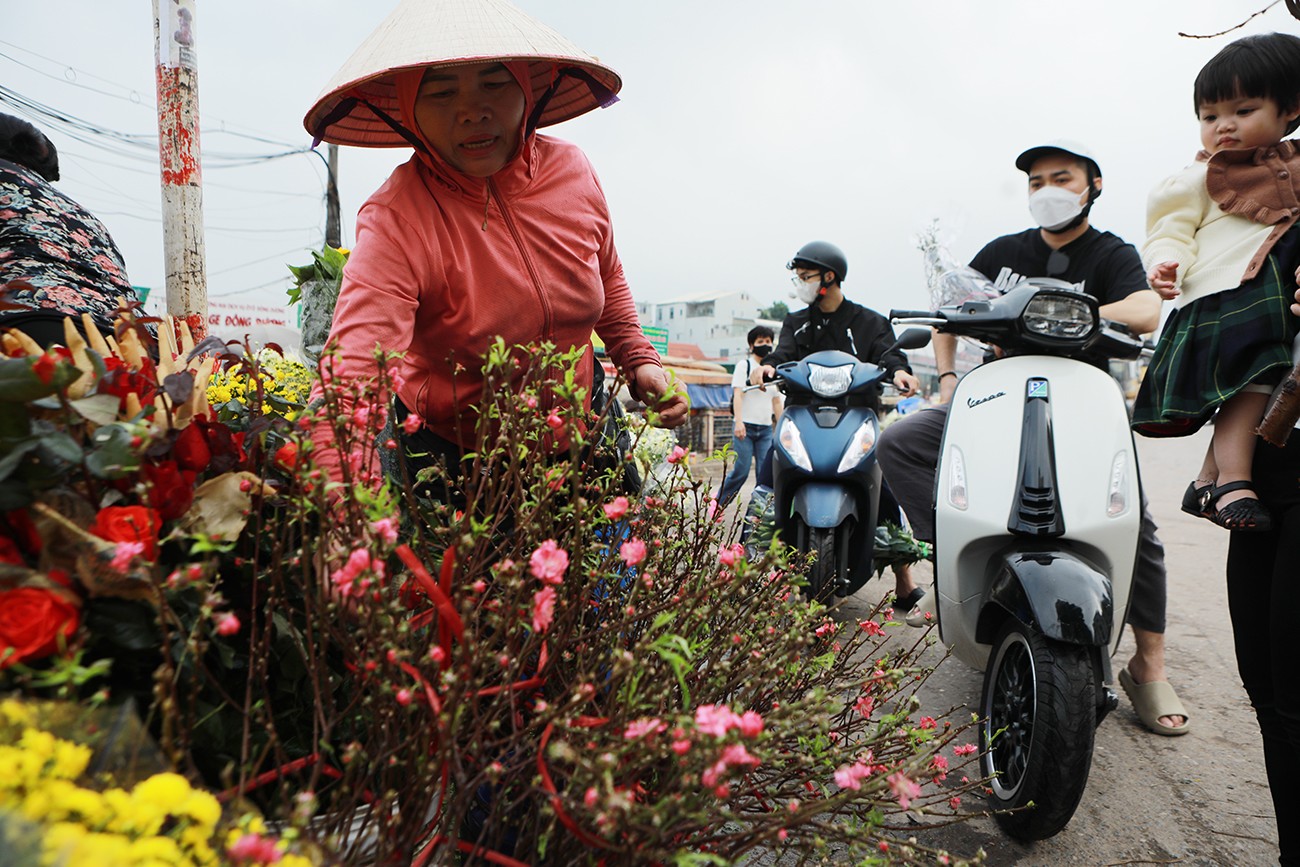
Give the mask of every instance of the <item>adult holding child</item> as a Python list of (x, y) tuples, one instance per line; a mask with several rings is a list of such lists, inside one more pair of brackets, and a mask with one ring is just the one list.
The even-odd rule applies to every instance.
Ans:
[(1300, 216), (1300, 140), (1282, 140), (1300, 125), (1300, 37), (1275, 33), (1235, 40), (1210, 60), (1197, 76), (1193, 93), (1203, 148), (1193, 165), (1155, 188), (1148, 205), (1150, 237), (1142, 252), (1152, 287), (1180, 302), (1163, 333), (1134, 412), (1138, 432), (1178, 436), (1196, 429), (1218, 409), (1214, 438), (1199, 475), (1184, 497), (1184, 510), (1202, 514), (1232, 531), (1226, 568), (1228, 600), (1239, 673), (1257, 716), (1278, 831), (1281, 866), (1300, 864), (1300, 712), (1300, 668), (1296, 664), (1294, 621), (1300, 600), (1300, 432), (1292, 430), (1283, 449), (1260, 441), (1254, 433), (1275, 386), (1300, 354), (1300, 233), (1294, 227)]
[(1142, 252), (1151, 288), (1179, 305), (1164, 329), (1134, 406), (1133, 429), (1148, 436), (1183, 436), (1195, 432), (1216, 413), (1214, 437), (1196, 479), (1190, 483), (1181, 508), (1232, 530), (1267, 531), (1274, 519), (1255, 494), (1251, 470), (1255, 433), (1270, 393), (1291, 366), (1291, 346), (1297, 334), (1296, 320), (1287, 311), (1300, 263), (1300, 234), (1292, 228), (1300, 214), (1300, 142), (1282, 140), (1300, 125), (1300, 37), (1277, 33), (1240, 38), (1223, 49), (1199, 72), (1193, 88), (1202, 148), (1192, 165), (1163, 182), (1151, 194), (1148, 209), (1148, 238)]
[[(395, 372), (397, 421), (416, 414), (421, 422), (415, 435), (398, 429), (409, 457), (425, 452), (454, 465), (474, 444), (473, 408), (482, 393), (481, 358), (497, 335), (513, 346), (550, 341), (561, 350), (584, 348), (574, 376), (579, 383), (593, 381), (592, 331), (598, 334), (635, 394), (657, 412), (660, 425), (673, 428), (686, 420), (687, 400), (671, 390), (657, 353), (643, 335), (614, 242), (609, 210), (597, 177), (581, 149), (536, 131), (613, 102), (622, 80), (609, 67), (503, 0), (404, 0), (340, 70), (307, 115), (304, 125), (319, 140), (368, 147), (411, 147), (415, 152), (361, 208), (329, 340), (336, 353), (323, 370), (329, 380), (374, 381), (378, 373), (374, 350), (403, 352)], [(326, 446), (318, 458), (338, 478), (339, 455)]]

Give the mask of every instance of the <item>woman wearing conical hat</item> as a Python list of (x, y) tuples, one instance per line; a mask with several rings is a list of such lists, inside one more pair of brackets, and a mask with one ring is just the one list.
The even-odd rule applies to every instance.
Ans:
[[(481, 397), (480, 359), (495, 335), (516, 346), (550, 340), (562, 349), (586, 346), (575, 381), (591, 382), (593, 358), (589, 340), (594, 329), (638, 396), (653, 404), (670, 390), (657, 354), (643, 335), (615, 246), (607, 203), (592, 167), (578, 147), (535, 131), (615, 101), (621, 81), (614, 71), (503, 0), (404, 0), (341, 69), (305, 118), (306, 129), (319, 140), (369, 147), (413, 147), (414, 153), (361, 208), (330, 336), (336, 349), (332, 377), (366, 378), (376, 375), (375, 349), (405, 352), (397, 377), (397, 414), (417, 413), (424, 421), (421, 446), (437, 445), (449, 457), (473, 446), (471, 408)], [(688, 408), (683, 396), (669, 396), (657, 405), (662, 425), (683, 423)], [(326, 449), (321, 462), (333, 468), (338, 458)]]

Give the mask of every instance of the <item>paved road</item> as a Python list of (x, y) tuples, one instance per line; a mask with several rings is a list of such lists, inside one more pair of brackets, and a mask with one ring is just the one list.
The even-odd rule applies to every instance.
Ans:
[[(1207, 431), (1189, 439), (1138, 440), (1143, 478), (1166, 551), (1169, 579), (1167, 643), (1169, 677), (1192, 716), (1192, 732), (1173, 739), (1146, 732), (1120, 690), (1120, 707), (1100, 725), (1088, 788), (1070, 825), (1055, 838), (1021, 846), (1003, 835), (991, 819), (980, 818), (956, 827), (917, 833), (918, 839), (960, 854), (985, 849), (989, 865), (1034, 865), (1038, 867), (1154, 864), (1267, 866), (1277, 863), (1274, 817), (1265, 778), (1258, 728), (1238, 676), (1227, 614), (1223, 572), (1228, 532), (1179, 512), (1178, 501), (1208, 442)], [(956, 659), (945, 661), (920, 695), (926, 708), (937, 711), (956, 705), (977, 705), (982, 676)], [(846, 616), (869, 607), (893, 587), (888, 575), (884, 580), (874, 580), (851, 601)], [(1133, 653), (1131, 634), (1127, 630), (1114, 664), (1123, 665)], [(927, 586), (932, 577), (927, 563), (918, 569), (918, 577)], [(938, 645), (929, 651), (932, 660), (942, 655)]]

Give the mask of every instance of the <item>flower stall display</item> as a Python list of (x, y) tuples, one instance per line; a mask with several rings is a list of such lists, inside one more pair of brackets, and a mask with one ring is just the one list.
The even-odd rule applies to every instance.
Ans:
[[(799, 596), (802, 564), (779, 544), (747, 556), (713, 515), (707, 486), (692, 479), (683, 454), (667, 451), (653, 489), (637, 497), (623, 489), (622, 455), (600, 456), (602, 419), (582, 409), (587, 384), (573, 381), (574, 353), (493, 342), (485, 355), (478, 446), (461, 466), (411, 470), (402, 459), (385, 397), (394, 386), (382, 352), (378, 382), (332, 384), (312, 408), (287, 389), (299, 374), (272, 357), (231, 352), (218, 341), (194, 342), (162, 322), (156, 349), (136, 322), (125, 321), (111, 344), (69, 334), (67, 353), (9, 345), (0, 361), (0, 436), (0, 592), (14, 593), (29, 617), (0, 618), (0, 689), (108, 705), (132, 699), (170, 766), (173, 807), (203, 789), (220, 805), (246, 804), (276, 822), (208, 847), (229, 863), (286, 863), (266, 827), (313, 845), (329, 863), (651, 864), (735, 862), (758, 849), (795, 857), (918, 864), (954, 860), (909, 839), (918, 822), (958, 820), (973, 760), (969, 722), (921, 712), (915, 693), (929, 672), (916, 662), (923, 646), (882, 608), (856, 623)], [(327, 444), (340, 452), (339, 479), (319, 468), (316, 457)], [(40, 845), (71, 844), (44, 823)], [(200, 827), (188, 812), (159, 828)], [(22, 751), (24, 733), (8, 732), (0, 742)]]

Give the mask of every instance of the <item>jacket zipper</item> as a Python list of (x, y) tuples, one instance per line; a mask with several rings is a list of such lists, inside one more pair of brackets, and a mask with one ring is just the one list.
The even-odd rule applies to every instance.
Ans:
[(551, 305), (543, 290), (537, 271), (521, 239), (509, 210), (490, 177), (487, 182), (490, 197), (495, 197), (505, 224), (527, 269), (543, 313), (543, 339), (550, 341), (554, 339)]

